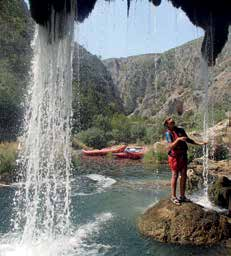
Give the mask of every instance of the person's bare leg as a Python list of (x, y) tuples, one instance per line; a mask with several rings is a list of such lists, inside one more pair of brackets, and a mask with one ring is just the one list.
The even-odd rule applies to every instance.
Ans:
[(171, 185), (171, 189), (172, 197), (176, 197), (176, 192), (177, 184), (178, 174), (179, 173), (175, 172), (172, 171)]
[(187, 176), (187, 169), (183, 169), (181, 172), (180, 181), (180, 195), (181, 197), (185, 197), (186, 184)]

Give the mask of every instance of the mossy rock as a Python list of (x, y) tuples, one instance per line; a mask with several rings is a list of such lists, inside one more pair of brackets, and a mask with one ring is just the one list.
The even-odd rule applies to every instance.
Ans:
[(231, 200), (231, 180), (224, 176), (220, 176), (222, 177), (218, 177), (214, 183), (210, 186), (208, 191), (209, 199), (215, 204), (221, 207), (226, 208), (228, 209), (229, 205), (229, 200)]
[(223, 240), (229, 239), (231, 236), (231, 225), (228, 218), (214, 211), (209, 211), (194, 203), (185, 203), (178, 206), (173, 204), (169, 199), (165, 199), (156, 204), (139, 217), (138, 222), (138, 227), (141, 234), (145, 236), (161, 242), (181, 244), (202, 245), (211, 245), (216, 244)]

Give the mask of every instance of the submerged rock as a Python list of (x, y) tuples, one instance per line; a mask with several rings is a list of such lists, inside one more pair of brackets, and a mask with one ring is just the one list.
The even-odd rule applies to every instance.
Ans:
[(145, 236), (152, 238), (161, 242), (170, 243), (201, 245), (212, 245), (224, 240), (231, 238), (231, 225), (228, 218), (213, 211), (208, 210), (194, 203), (185, 203), (180, 206), (174, 205), (169, 199), (165, 199), (148, 209), (138, 220), (138, 227), (140, 232)]

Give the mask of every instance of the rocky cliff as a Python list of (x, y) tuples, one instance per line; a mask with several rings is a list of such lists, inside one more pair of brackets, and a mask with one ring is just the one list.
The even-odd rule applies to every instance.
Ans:
[[(202, 39), (198, 39), (177, 48), (168, 51), (162, 54), (151, 54), (115, 59), (108, 59), (103, 62), (111, 74), (117, 90), (122, 101), (127, 114), (133, 114), (148, 117), (160, 116), (178, 113), (188, 115), (199, 112), (203, 109), (204, 101), (204, 88), (201, 77), (201, 60), (200, 47)], [(209, 70), (209, 79), (210, 77), (209, 89), (210, 105), (212, 104), (217, 108), (222, 107), (226, 112), (231, 104), (231, 58), (230, 54), (231, 48), (231, 38), (217, 61), (217, 65)]]
[[(73, 63), (73, 102), (74, 118), (78, 123), (78, 118), (80, 118), (80, 128), (77, 123), (75, 128), (87, 129), (92, 126), (95, 117), (100, 114), (104, 115), (111, 115), (116, 112), (122, 112), (123, 110), (122, 103), (119, 97), (113, 82), (111, 75), (102, 62), (97, 56), (93, 55), (87, 51), (82, 47), (75, 44), (75, 47)], [(79, 77), (78, 74), (78, 69), (79, 71)], [(80, 111), (77, 110), (80, 108)]]

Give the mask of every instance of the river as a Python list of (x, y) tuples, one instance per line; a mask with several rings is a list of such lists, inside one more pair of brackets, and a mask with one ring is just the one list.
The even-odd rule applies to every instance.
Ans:
[(228, 255), (229, 251), (221, 246), (205, 247), (181, 246), (164, 244), (142, 237), (137, 230), (136, 221), (137, 217), (148, 207), (155, 203), (161, 198), (169, 195), (169, 189), (170, 173), (168, 167), (164, 165), (156, 166), (146, 166), (139, 162), (133, 161), (115, 160), (104, 158), (86, 158), (81, 160), (76, 168), (72, 171), (71, 180), (71, 231), (69, 236), (62, 235), (55, 238), (51, 241), (44, 241), (34, 245), (29, 248), (22, 248), (20, 244), (12, 242), (13, 233), (9, 239), (11, 218), (12, 203), (14, 192), (17, 187), (4, 188), (0, 189), (0, 210), (1, 208), (0, 220), (1, 224), (0, 229), (1, 236), (0, 253), (1, 256), (8, 256), (47, 255), (51, 256), (64, 255), (99, 256), (103, 255), (110, 256), (138, 256), (142, 255), (165, 256), (170, 255), (175, 256), (179, 255), (190, 256), (217, 256)]

